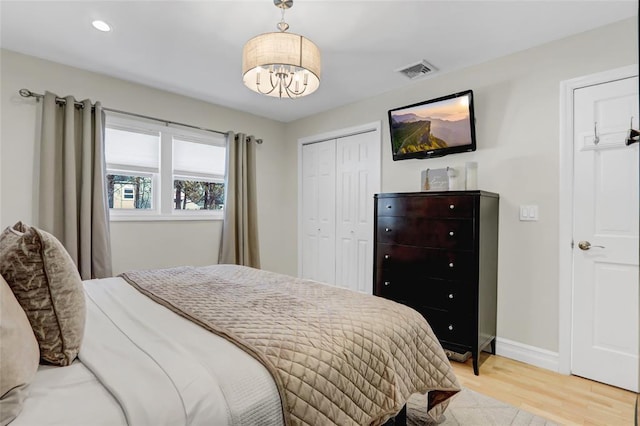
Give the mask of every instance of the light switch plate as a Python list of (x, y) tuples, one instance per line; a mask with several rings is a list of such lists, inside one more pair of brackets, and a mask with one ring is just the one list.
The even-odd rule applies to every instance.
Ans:
[(539, 216), (538, 213), (538, 205), (520, 205), (520, 221), (538, 221)]

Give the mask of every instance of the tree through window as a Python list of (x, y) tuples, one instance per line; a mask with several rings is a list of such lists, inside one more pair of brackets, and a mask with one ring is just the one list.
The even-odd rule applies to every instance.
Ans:
[(152, 205), (151, 201), (152, 197), (152, 179), (149, 177), (107, 174), (107, 191), (109, 208), (128, 209), (151, 209)]
[(174, 180), (174, 209), (179, 210), (221, 210), (224, 206), (224, 184), (217, 182), (208, 182), (184, 180)]

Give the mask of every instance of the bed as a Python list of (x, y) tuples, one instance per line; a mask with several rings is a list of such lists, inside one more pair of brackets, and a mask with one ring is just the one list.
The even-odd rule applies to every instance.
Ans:
[(41, 365), (21, 414), (11, 425), (59, 424), (64, 425), (121, 425), (238, 424), (275, 425), (283, 423), (278, 391), (268, 371), (254, 358), (235, 345), (175, 314), (144, 296), (121, 278), (84, 281), (87, 305), (87, 314), (84, 340), (77, 360), (68, 367)]
[[(11, 425), (207, 425), (382, 424), (399, 412), (412, 392), (429, 393), (429, 410), (434, 418), (439, 417), (460, 387), (444, 353), (424, 319), (412, 309), (387, 300), (284, 275), (232, 265), (215, 265), (207, 267), (185, 267), (151, 271), (136, 271), (112, 278), (84, 281), (80, 286), (86, 314), (77, 356), (67, 356), (63, 367), (42, 364), (28, 383), (29, 394), (22, 402), (22, 409)], [(0, 250), (0, 270), (9, 283), (16, 275), (7, 269)]]

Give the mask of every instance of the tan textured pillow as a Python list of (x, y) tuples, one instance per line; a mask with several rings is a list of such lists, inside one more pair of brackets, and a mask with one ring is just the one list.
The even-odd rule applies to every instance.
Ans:
[(27, 389), (37, 370), (39, 362), (39, 355), (38, 344), (25, 313), (19, 304), (5, 280), (0, 275), (0, 425), (5, 425), (12, 421), (20, 412), (24, 401), (28, 394)]
[(83, 285), (76, 267), (74, 263), (60, 242), (49, 233), (19, 222), (13, 227), (8, 227), (0, 235), (0, 273), (6, 280), (28, 318), (39, 345), (41, 358), (48, 363), (64, 366), (71, 364), (78, 354), (83, 337), (86, 313)]

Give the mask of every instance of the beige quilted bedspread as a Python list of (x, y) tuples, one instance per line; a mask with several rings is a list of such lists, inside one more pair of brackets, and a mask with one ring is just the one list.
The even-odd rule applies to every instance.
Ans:
[(140, 291), (166, 307), (217, 334), (227, 337), (261, 361), (272, 374), (280, 391), (285, 421), (289, 425), (379, 425), (399, 411), (411, 394), (429, 392), (429, 412), (437, 418), (448, 405), (448, 398), (461, 389), (441, 347), (427, 323), (419, 313), (403, 305), (384, 299), (270, 272), (234, 265), (214, 265), (206, 267), (179, 267), (170, 269), (129, 272), (121, 276)]

